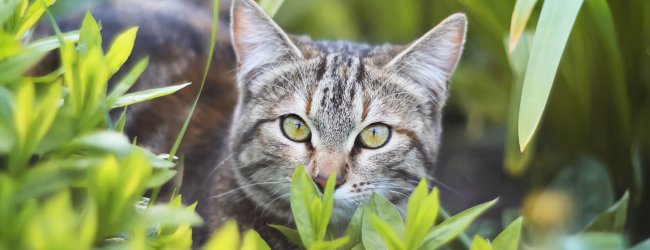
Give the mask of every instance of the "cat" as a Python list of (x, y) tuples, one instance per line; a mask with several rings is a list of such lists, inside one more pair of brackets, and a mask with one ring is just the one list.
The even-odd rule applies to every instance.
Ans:
[[(332, 219), (334, 224), (344, 224), (359, 204), (367, 200), (373, 192), (381, 194), (395, 203), (404, 203), (407, 196), (434, 163), (438, 151), (441, 132), (441, 112), (448, 95), (448, 82), (461, 55), (466, 29), (466, 17), (462, 14), (452, 15), (422, 37), (407, 46), (382, 45), (376, 46), (340, 41), (313, 41), (303, 36), (289, 36), (251, 0), (235, 0), (232, 9), (232, 43), (238, 59), (237, 82), (240, 93), (229, 136), (228, 161), (219, 169), (212, 186), (210, 220), (210, 228), (216, 228), (227, 218), (234, 218), (241, 223), (259, 230), (263, 236), (270, 234), (267, 223), (291, 224), (289, 200), (289, 180), (294, 168), (301, 164), (321, 188), (330, 174), (336, 173), (335, 207)], [(272, 244), (279, 249), (287, 247), (283, 242), (273, 240)]]
[[(221, 9), (217, 47), (201, 98), (179, 151), (184, 157), (181, 190), (185, 203), (199, 200), (198, 211), (207, 220), (207, 228), (194, 230), (194, 245), (199, 246), (208, 234), (229, 219), (236, 219), (242, 229), (253, 228), (275, 249), (287, 249), (293, 247), (282, 235), (266, 224), (292, 225), (289, 201), (289, 181), (294, 168), (302, 164), (321, 189), (329, 175), (336, 174), (335, 206), (331, 222), (338, 227), (344, 226), (359, 204), (367, 200), (373, 192), (383, 195), (396, 204), (404, 205), (408, 195), (421, 178), (427, 178), (433, 167), (440, 147), (442, 111), (449, 93), (449, 80), (460, 58), (465, 38), (467, 20), (465, 14), (454, 14), (412, 43), (405, 45), (371, 45), (340, 41), (312, 41), (309, 37), (288, 35), (251, 0), (233, 0), (229, 13)], [(179, 1), (122, 1), (109, 2), (94, 8), (92, 12), (101, 23), (104, 40), (109, 41), (119, 32), (130, 26), (140, 26), (133, 54), (124, 68), (129, 69), (141, 57), (150, 56), (150, 65), (132, 91), (189, 81), (195, 83), (173, 95), (129, 107), (125, 133), (155, 153), (168, 153), (197, 92), (209, 46), (211, 15), (203, 8)], [(78, 17), (61, 21), (64, 29), (78, 28)], [(115, 80), (126, 72), (119, 71)]]

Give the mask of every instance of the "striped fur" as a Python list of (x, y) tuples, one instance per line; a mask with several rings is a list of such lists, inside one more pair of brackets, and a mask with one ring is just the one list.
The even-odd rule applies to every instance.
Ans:
[[(345, 181), (335, 192), (334, 224), (344, 225), (358, 205), (368, 199), (373, 192), (386, 196), (396, 203), (402, 204), (420, 179), (426, 177), (433, 167), (438, 150), (441, 132), (441, 111), (448, 94), (448, 81), (460, 57), (466, 28), (466, 17), (460, 13), (452, 16), (409, 46), (382, 45), (376, 46), (339, 41), (312, 41), (306, 37), (288, 36), (251, 0), (235, 0), (232, 11), (232, 37), (239, 68), (237, 77), (240, 94), (229, 137), (229, 150), (231, 157), (225, 165), (236, 178), (233, 188), (216, 184), (212, 194), (212, 204), (222, 204), (246, 200), (254, 211), (243, 216), (227, 214), (222, 205), (213, 205), (211, 227), (215, 228), (227, 218), (234, 217), (266, 234), (263, 223), (291, 223), (288, 195), (290, 176), (296, 166), (302, 164), (313, 177), (326, 165), (336, 162), (339, 175), (345, 175)], [(374, 123), (384, 123), (392, 128), (392, 136), (386, 145), (375, 150), (358, 147), (357, 137), (363, 128)], [(285, 137), (280, 128), (281, 118), (289, 114), (299, 115), (313, 131), (308, 142), (295, 142)], [(218, 174), (215, 183), (222, 183), (226, 177)]]

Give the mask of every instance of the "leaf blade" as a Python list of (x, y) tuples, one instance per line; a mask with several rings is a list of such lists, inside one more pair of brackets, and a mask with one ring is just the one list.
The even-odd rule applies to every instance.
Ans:
[(547, 0), (544, 3), (535, 35), (534, 36), (523, 85), (519, 111), (518, 132), (520, 151), (523, 151), (531, 140), (538, 126), (545, 108), (561, 58), (572, 28), (583, 1), (584, 0)]

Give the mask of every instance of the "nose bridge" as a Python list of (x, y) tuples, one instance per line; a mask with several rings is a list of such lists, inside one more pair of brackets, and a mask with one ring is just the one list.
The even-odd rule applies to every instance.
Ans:
[(345, 170), (346, 162), (345, 154), (341, 153), (331, 152), (320, 152), (315, 160), (316, 174), (323, 176), (328, 176), (336, 172), (338, 176), (342, 176)]

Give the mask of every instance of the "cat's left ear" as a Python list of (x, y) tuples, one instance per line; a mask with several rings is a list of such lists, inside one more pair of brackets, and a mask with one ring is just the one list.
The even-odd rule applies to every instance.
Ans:
[(244, 75), (255, 69), (259, 69), (289, 61), (303, 58), (301, 51), (296, 47), (286, 33), (268, 16), (264, 12), (253, 0), (233, 0), (231, 12), (232, 18), (231, 28), (233, 45), (236, 54), (240, 65), (240, 73)]
[(417, 40), (412, 43), (405, 49), (391, 60), (385, 67), (389, 71), (398, 73), (422, 85), (426, 88), (430, 90), (435, 100), (433, 101), (441, 106), (446, 100), (448, 93), (448, 82), (460, 58), (464, 43), (467, 26), (467, 19), (465, 14), (457, 13), (447, 18), (430, 31)]

